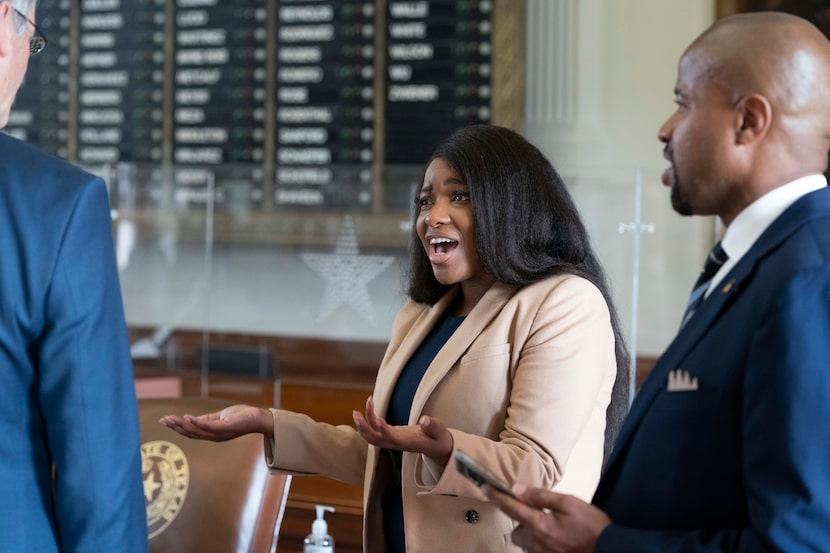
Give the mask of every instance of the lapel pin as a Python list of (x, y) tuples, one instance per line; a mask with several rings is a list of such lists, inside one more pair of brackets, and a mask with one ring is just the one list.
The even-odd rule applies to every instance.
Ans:
[(732, 290), (735, 283), (735, 279), (733, 279), (723, 286), (722, 291), (723, 294), (729, 293)]

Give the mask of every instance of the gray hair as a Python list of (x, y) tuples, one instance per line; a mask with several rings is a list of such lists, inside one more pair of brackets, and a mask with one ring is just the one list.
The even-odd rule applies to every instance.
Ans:
[[(38, 0), (9, 0), (11, 6), (19, 12), (27, 16), (36, 7)], [(22, 34), (26, 31), (27, 22), (19, 17), (15, 19), (17, 34)]]

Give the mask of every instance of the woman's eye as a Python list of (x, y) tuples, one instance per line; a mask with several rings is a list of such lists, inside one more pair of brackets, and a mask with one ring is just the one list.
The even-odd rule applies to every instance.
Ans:
[(465, 191), (458, 191), (460, 192), (455, 192), (453, 195), (452, 200), (456, 202), (465, 201), (469, 200), (469, 193)]
[(418, 207), (422, 208), (428, 205), (429, 203), (429, 199), (424, 197), (420, 197), (415, 199), (415, 203), (416, 207)]

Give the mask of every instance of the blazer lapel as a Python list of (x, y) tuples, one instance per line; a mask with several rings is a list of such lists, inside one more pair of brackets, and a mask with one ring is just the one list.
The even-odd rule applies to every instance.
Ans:
[(441, 298), (432, 306), (424, 308), (414, 321), (411, 328), (384, 366), (387, 370), (379, 371), (373, 393), (373, 399), (375, 403), (375, 412), (379, 415), (385, 417), (392, 392), (402, 370), (412, 355), (430, 331), (450, 306), (457, 294), (458, 288), (454, 287)]
[(427, 370), (416, 391), (410, 413), (410, 424), (416, 424), (420, 416), (425, 403), (437, 385), (447, 373), (451, 369), (488, 324), (500, 313), (502, 308), (515, 291), (515, 287), (497, 281), (488, 290), (456, 331), (439, 351)]
[(830, 190), (826, 189), (811, 193), (797, 201), (771, 224), (736, 265), (701, 304), (694, 315), (677, 335), (659, 360), (637, 394), (606, 464), (605, 472), (609, 471), (625, 449), (633, 434), (659, 392), (664, 386), (670, 371), (678, 368), (689, 353), (698, 343), (738, 295), (748, 284), (759, 262), (771, 251), (776, 248), (789, 236), (808, 221), (817, 217), (827, 217), (830, 206)]

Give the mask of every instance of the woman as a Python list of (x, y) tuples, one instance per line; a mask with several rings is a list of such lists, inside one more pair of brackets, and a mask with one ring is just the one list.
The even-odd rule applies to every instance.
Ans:
[(627, 405), (627, 355), (603, 274), (571, 198), (557, 173), (541, 152), (516, 133), (500, 127), (480, 125), (460, 129), (437, 148), (427, 164), (415, 202), (408, 291), (410, 300), (399, 312), (365, 413), (354, 412), (355, 428), (318, 423), (301, 414), (239, 405), (202, 417), (164, 417), (162, 423), (189, 437), (223, 441), (251, 431), (265, 435), (266, 461), (276, 471), (297, 474), (320, 474), (364, 486), (364, 550), (370, 553), (518, 551), (509, 538), (515, 523), (491, 504), (474, 484), (458, 473), (450, 459), (454, 450), (464, 451), (506, 481), (544, 487), (590, 499), (599, 478), (606, 430), (613, 433)]

